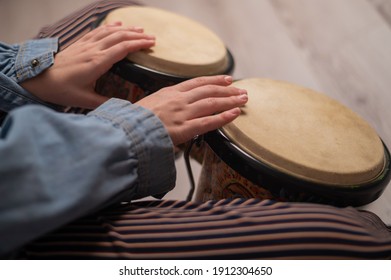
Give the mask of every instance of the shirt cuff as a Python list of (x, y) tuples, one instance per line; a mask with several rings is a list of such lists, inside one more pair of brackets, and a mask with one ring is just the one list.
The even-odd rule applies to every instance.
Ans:
[(151, 196), (158, 196), (163, 195), (174, 188), (176, 179), (175, 158), (173, 144), (164, 126), (158, 117), (148, 110), (144, 108), (124, 100), (112, 98), (96, 109), (88, 114), (89, 115), (105, 119), (122, 128), (131, 141), (132, 149), (136, 154), (138, 161), (138, 184), (135, 199)]
[(15, 65), (16, 81), (19, 83), (27, 79), (33, 78), (54, 64), (54, 55), (58, 50), (58, 38), (47, 38), (45, 39), (31, 40), (27, 41), (20, 46), (18, 53), (16, 57)]

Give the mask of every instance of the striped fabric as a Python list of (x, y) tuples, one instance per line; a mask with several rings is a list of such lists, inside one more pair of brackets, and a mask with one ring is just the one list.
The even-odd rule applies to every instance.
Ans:
[(52, 25), (47, 26), (42, 28), (36, 38), (57, 37), (59, 38), (59, 50), (61, 51), (81, 37), (96, 27), (100, 20), (109, 12), (117, 8), (132, 5), (138, 5), (136, 2), (127, 0), (117, 0), (111, 1), (106, 0), (102, 1), (97, 1), (73, 13)]
[(179, 201), (163, 201), (141, 202), (113, 207), (74, 222), (26, 246), (23, 257), (30, 259), (181, 259), (294, 259), (386, 259), (391, 257), (391, 231), (373, 213), (356, 211), (353, 207), (340, 209), (330, 206), (305, 203), (284, 203), (267, 200), (261, 201), (254, 199), (235, 199), (233, 200), (209, 201), (201, 204)]
[[(218, 259), (260, 258), (277, 259), (391, 259), (391, 231), (375, 214), (350, 208), (339, 208), (323, 205), (304, 203), (284, 203), (269, 201), (235, 199), (231, 200), (211, 201), (199, 204), (193, 202), (175, 201), (160, 201), (128, 203), (112, 207), (76, 221), (27, 245), (22, 251), (20, 257), (30, 259)], [(60, 38), (61, 50), (95, 27), (97, 20), (113, 9), (135, 3), (131, 1), (112, 0), (95, 2), (53, 25), (43, 28), (39, 34), (39, 38), (56, 36)]]

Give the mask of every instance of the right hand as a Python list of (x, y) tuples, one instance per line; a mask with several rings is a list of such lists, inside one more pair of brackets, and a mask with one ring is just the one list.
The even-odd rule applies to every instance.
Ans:
[(166, 128), (175, 146), (191, 140), (194, 136), (199, 135), (218, 128), (232, 121), (241, 114), (240, 107), (246, 104), (248, 100), (247, 91), (231, 86), (232, 80), (230, 76), (220, 75), (222, 76), (214, 76), (195, 78), (170, 87), (164, 88), (138, 101), (137, 104), (151, 111), (158, 116)]
[(142, 29), (136, 28), (125, 27), (119, 22), (108, 25), (103, 25), (91, 31), (74, 43), (62, 51), (56, 54), (53, 66), (47, 69), (42, 73), (35, 77), (21, 83), (21, 86), (44, 101), (60, 105), (94, 109), (109, 99), (108, 98), (95, 92), (95, 84), (98, 79), (111, 68), (113, 64), (124, 58), (131, 52), (149, 48), (155, 45), (155, 37), (143, 33)]

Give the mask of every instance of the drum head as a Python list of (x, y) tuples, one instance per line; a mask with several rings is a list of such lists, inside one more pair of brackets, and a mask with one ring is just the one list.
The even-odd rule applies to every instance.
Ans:
[(305, 180), (317, 183), (340, 186), (349, 186), (362, 184), (372, 181), (383, 171), (385, 164), (385, 155), (383, 143), (372, 127), (365, 121), (349, 109), (327, 96), (299, 86), (284, 82), (255, 78), (236, 81), (233, 86), (246, 89), (249, 96), (249, 102), (242, 108), (243, 113), (236, 120), (222, 128), (222, 132), (236, 145), (256, 159), (277, 170)]
[(118, 9), (109, 13), (102, 23), (105, 24), (120, 21), (126, 26), (138, 26), (143, 27), (145, 33), (156, 36), (156, 45), (148, 50), (144, 50), (129, 54), (128, 59), (132, 62), (153, 70), (168, 74), (184, 77), (191, 77), (224, 73), (229, 66), (229, 59), (227, 54), (227, 50), (223, 42), (212, 32), (202, 25), (188, 18), (163, 10), (155, 8), (142, 6), (132, 6)]

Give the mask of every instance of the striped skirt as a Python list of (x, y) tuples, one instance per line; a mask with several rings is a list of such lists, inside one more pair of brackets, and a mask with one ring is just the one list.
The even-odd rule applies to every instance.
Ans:
[[(20, 258), (35, 259), (245, 259), (391, 259), (391, 230), (375, 214), (350, 208), (340, 208), (324, 205), (305, 203), (291, 203), (252, 199), (235, 199), (199, 203), (180, 201), (158, 201), (127, 203), (116, 205), (73, 222), (25, 246), (21, 251)], [(135, 4), (131, 1), (112, 0), (95, 2), (52, 25), (43, 28), (37, 37), (59, 37), (60, 50), (64, 49), (96, 26), (96, 22), (108, 12), (116, 8)]]
[(331, 206), (306, 203), (290, 203), (251, 199), (236, 199), (232, 200), (209, 201), (201, 204), (181, 201), (146, 201), (115, 206), (76, 221), (26, 246), (21, 257), (29, 259), (387, 259), (391, 258), (391, 232), (376, 215), (351, 208), (338, 208)]

